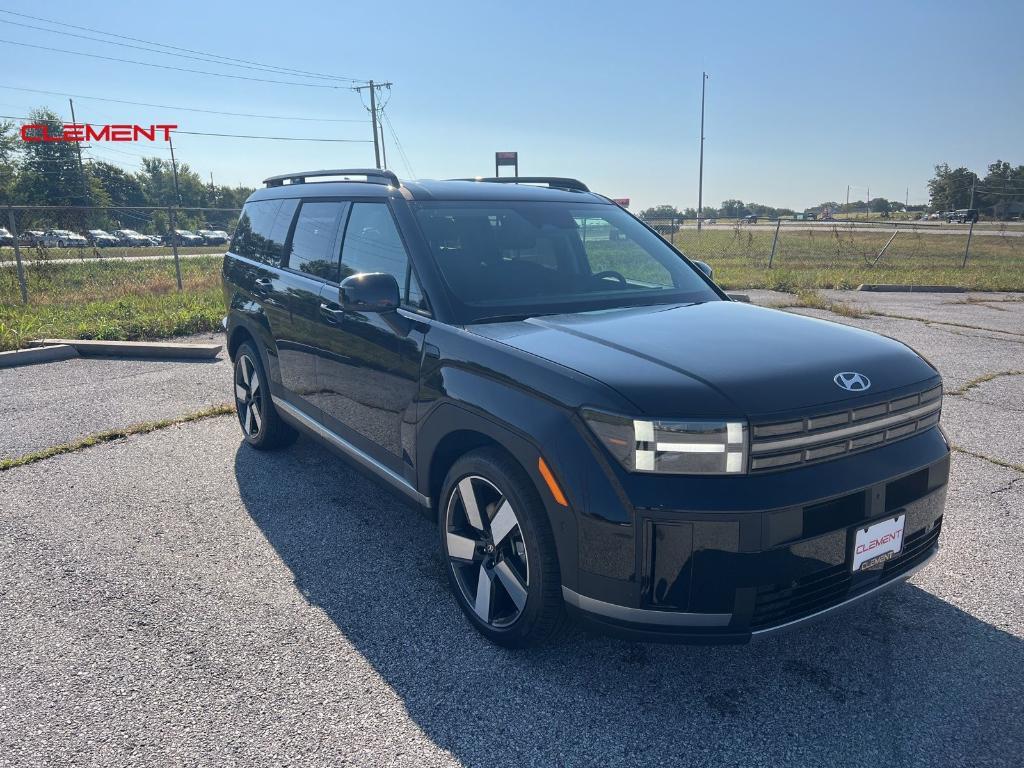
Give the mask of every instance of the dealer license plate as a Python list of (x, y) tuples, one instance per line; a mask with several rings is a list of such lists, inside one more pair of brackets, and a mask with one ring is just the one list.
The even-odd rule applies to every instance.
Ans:
[(857, 529), (855, 538), (852, 571), (856, 572), (880, 566), (888, 560), (896, 556), (902, 551), (905, 520), (905, 513), (896, 517), (884, 520), (864, 528)]

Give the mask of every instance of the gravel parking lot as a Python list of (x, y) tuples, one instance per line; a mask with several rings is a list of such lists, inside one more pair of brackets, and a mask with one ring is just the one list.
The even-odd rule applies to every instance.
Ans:
[[(948, 392), (942, 421), (959, 451), (954, 460), (940, 556), (912, 580), (875, 600), (801, 630), (735, 648), (631, 644), (575, 630), (557, 645), (525, 653), (493, 648), (472, 631), (449, 595), (432, 525), (397, 497), (304, 438), (286, 453), (260, 454), (242, 446), (233, 416), (213, 418), (79, 451), (0, 473), (0, 765), (640, 765), (1019, 766), (1024, 748), (1024, 471), (1024, 374), (1024, 327), (1024, 302), (1011, 295), (987, 295), (985, 304), (950, 294), (888, 295), (837, 293), (828, 296), (879, 313), (855, 319), (818, 310), (794, 310), (886, 333), (909, 343), (942, 369)], [(25, 416), (8, 402), (3, 415), (21, 425), (0, 435), (0, 458), (118, 423), (186, 413), (228, 398), (226, 364), (106, 363), (102, 375), (78, 368), (80, 361), (0, 372), (0, 383), (46, 392)], [(81, 402), (126, 404), (91, 420)], [(153, 415), (132, 384), (149, 389), (162, 411)], [(755, 302), (786, 303), (781, 295), (753, 291)]]

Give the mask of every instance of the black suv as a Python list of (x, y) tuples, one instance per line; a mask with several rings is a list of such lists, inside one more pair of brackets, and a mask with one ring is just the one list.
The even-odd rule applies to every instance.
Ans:
[(318, 439), (422, 506), (438, 522), (439, 542), (455, 597), (473, 626), (496, 643), (515, 646), (543, 640), (572, 613), (608, 631), (645, 639), (736, 642), (817, 616), (907, 578), (937, 552), (949, 469), (949, 445), (938, 426), (943, 391), (937, 370), (902, 343), (854, 328), (730, 300), (710, 279), (710, 268), (688, 259), (630, 213), (571, 178), (524, 178), (402, 182), (386, 170), (294, 173), (271, 179), (247, 201), (222, 268), (237, 412), (246, 442), (260, 450), (287, 445), (299, 431)]

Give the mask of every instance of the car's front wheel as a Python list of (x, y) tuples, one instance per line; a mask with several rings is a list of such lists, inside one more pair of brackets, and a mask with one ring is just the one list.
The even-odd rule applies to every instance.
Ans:
[(269, 385), (260, 357), (251, 343), (245, 342), (236, 351), (234, 366), (234, 389), (236, 410), (245, 441), (257, 449), (268, 450), (284, 446), (293, 442), (298, 435), (293, 428), (281, 420), (274, 407), (270, 396)]
[(544, 506), (532, 481), (517, 462), (499, 449), (481, 449), (461, 457), (447, 474), (439, 506), (439, 523), (442, 551), (445, 556), (450, 584), (463, 612), (478, 631), (494, 643), (509, 647), (522, 647), (537, 644), (552, 637), (565, 625), (566, 617), (561, 591), (561, 581), (553, 536)]

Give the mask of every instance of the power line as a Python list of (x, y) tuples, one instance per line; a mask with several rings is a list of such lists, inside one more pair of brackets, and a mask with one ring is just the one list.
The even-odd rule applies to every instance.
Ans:
[[(163, 51), (154, 48), (109, 40), (60, 30), (55, 30), (0, 18), (0, 23), (8, 24), (49, 33), (68, 36), (89, 41), (129, 48), (162, 55), (166, 55), (224, 66), (229, 66), (259, 72), (267, 72), (275, 74), (286, 74), (281, 72), (277, 72), (275, 68), (218, 61), (207, 56), (194, 56), (179, 52)], [(337, 81), (341, 80), (350, 81), (350, 79), (319, 75), (302, 75), (304, 77)]]
[(4, 89), (81, 99), (150, 107), (174, 110), (238, 117), (316, 122), (341, 122), (366, 123), (365, 118), (359, 119), (350, 118), (346, 119), (320, 118), (279, 115), (270, 115), (233, 112), (159, 104), (92, 96), (10, 86), (0, 84), (0, 88)]
[(304, 141), (338, 143), (372, 143), (372, 140), (360, 139), (350, 139), (303, 137), (270, 136), (252, 135), (245, 135), (225, 133), (203, 132), (174, 130), (170, 133), (185, 135), (192, 135), (235, 138), (289, 141)]
[(417, 178), (402, 144), (386, 112), (382, 112), (380, 117), (386, 122), (401, 156), (408, 172), (413, 179)]
[(338, 90), (348, 86), (276, 80), (200, 70), (112, 57), (70, 50), (8, 40), (0, 38), (0, 43), (4, 43), (18, 46), (103, 60), (169, 70), (241, 80), (315, 88)]
[(21, 17), (50, 24), (94, 33), (123, 40), (155, 46), (171, 50), (203, 55), (213, 59), (219, 59), (225, 62), (238, 62), (244, 64), (259, 66), (285, 74), (340, 80), (351, 82), (363, 82), (365, 78), (354, 78), (302, 70), (279, 67), (241, 58), (223, 56), (206, 52), (108, 32), (89, 27), (75, 25), (60, 21), (38, 17), (8, 10), (0, 9), (0, 13)]

